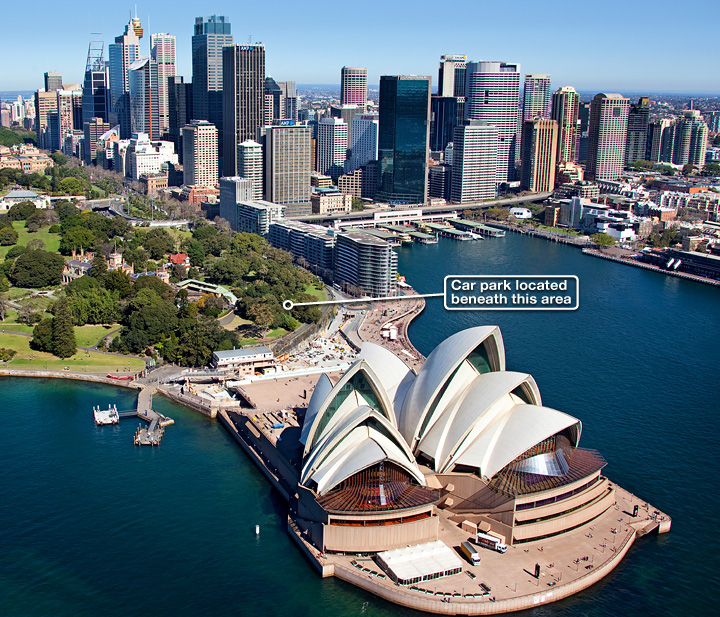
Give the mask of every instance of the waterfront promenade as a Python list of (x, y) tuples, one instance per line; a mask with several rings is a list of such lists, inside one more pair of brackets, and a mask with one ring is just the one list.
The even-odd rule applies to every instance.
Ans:
[[(616, 502), (612, 507), (590, 522), (568, 533), (544, 540), (510, 546), (505, 555), (481, 548), (481, 563), (473, 566), (463, 558), (463, 573), (409, 586), (398, 586), (386, 576), (372, 557), (323, 553), (307, 541), (290, 513), (288, 519), (288, 532), (316, 571), (323, 577), (335, 576), (394, 603), (418, 610), (437, 614), (490, 615), (523, 610), (563, 599), (596, 583), (615, 568), (638, 538), (656, 530), (661, 533), (669, 531), (672, 519), (647, 502), (614, 484)], [(284, 500), (290, 500), (299, 479), (298, 452), (290, 443), (300, 424), (290, 418), (285, 429), (273, 429), (272, 425), (277, 419), (274, 414), (245, 415), (223, 411), (217, 417)], [(437, 509), (440, 522), (440, 540), (459, 553), (459, 545), (470, 537), (450, 511)], [(536, 564), (540, 566), (540, 577), (534, 577)], [(637, 517), (632, 516), (636, 505), (639, 511)]]

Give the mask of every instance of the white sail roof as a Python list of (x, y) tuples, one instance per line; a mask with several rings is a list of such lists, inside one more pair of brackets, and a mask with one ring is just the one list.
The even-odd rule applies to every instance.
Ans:
[[(433, 350), (407, 392), (401, 408), (397, 407), (399, 428), (406, 439), (413, 447), (419, 438), (422, 431), (426, 431), (437, 417), (431, 410), (434, 402), (460, 365), (477, 349), (483, 344), (487, 353), (491, 371), (503, 371), (505, 367), (505, 355), (500, 329), (496, 326), (480, 326), (459, 332), (445, 340)], [(433, 417), (426, 417), (431, 412)]]

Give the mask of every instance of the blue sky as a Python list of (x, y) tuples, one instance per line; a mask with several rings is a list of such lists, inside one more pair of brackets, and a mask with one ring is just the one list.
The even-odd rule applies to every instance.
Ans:
[[(191, 38), (195, 16), (214, 13), (229, 17), (236, 42), (261, 41), (266, 45), (266, 71), (278, 80), (295, 80), (299, 83), (338, 83), (341, 66), (367, 66), (370, 83), (376, 84), (381, 74), (408, 74), (431, 75), (435, 86), (439, 56), (445, 53), (466, 54), (470, 60), (497, 60), (520, 63), (523, 73), (551, 73), (553, 86), (574, 85), (578, 90), (720, 93), (720, 71), (717, 67), (717, 39), (713, 28), (720, 18), (720, 3), (716, 0), (685, 0), (680, 5), (662, 0), (603, 0), (599, 2), (548, 0), (544, 2), (468, 0), (438, 1), (421, 0), (312, 3), (282, 0), (267, 2), (152, 0), (136, 4), (145, 32), (143, 42), (147, 49), (150, 33), (167, 32), (177, 36), (178, 73), (190, 78)], [(81, 82), (90, 32), (103, 32), (106, 44), (122, 33), (135, 3), (40, 0), (30, 3), (4, 2), (2, 34), (0, 38), (0, 91), (41, 88), (44, 71), (61, 70), (67, 83)]]

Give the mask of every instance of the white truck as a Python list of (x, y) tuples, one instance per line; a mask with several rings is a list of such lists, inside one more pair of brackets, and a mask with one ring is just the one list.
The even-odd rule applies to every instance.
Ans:
[(497, 537), (481, 532), (477, 532), (475, 539), (475, 543), (486, 548), (496, 551), (500, 553), (505, 553), (507, 550), (507, 545), (498, 538)]
[(460, 546), (462, 552), (472, 565), (478, 565), (481, 560), (480, 556), (475, 546), (469, 542), (465, 541), (467, 542), (462, 542), (461, 547)]

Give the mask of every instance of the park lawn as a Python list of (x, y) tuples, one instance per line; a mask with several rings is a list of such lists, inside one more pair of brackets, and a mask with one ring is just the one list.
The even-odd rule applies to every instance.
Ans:
[(303, 292), (312, 296), (317, 301), (327, 301), (327, 294), (324, 287), (322, 289), (318, 289), (312, 284), (308, 284)]
[(277, 338), (283, 336), (289, 332), (283, 328), (276, 328), (269, 332), (266, 336), (266, 338)]
[(0, 329), (11, 331), (31, 334), (34, 326), (31, 326), (17, 322), (17, 311), (13, 310), (8, 310), (5, 316), (5, 320), (0, 323)]
[[(13, 221), (12, 225), (19, 235), (16, 245), (26, 246), (31, 239), (41, 239), (45, 244), (45, 250), (49, 252), (58, 252), (60, 245), (60, 238), (59, 234), (49, 233), (49, 227), (41, 229), (34, 233), (30, 233), (25, 227), (25, 221)], [(0, 258), (4, 259), (11, 246), (2, 246), (0, 249)]]
[(39, 295), (17, 301), (23, 306), (27, 306), (31, 307), (34, 311), (45, 311), (58, 299), (43, 295)]
[(223, 326), (223, 328), (229, 331), (233, 331), (242, 325), (252, 324), (253, 322), (236, 315), (232, 321), (228, 324)]
[(16, 287), (11, 287), (8, 291), (1, 294), (2, 296), (9, 300), (16, 300), (24, 296), (33, 292), (35, 290)]
[(48, 353), (32, 350), (29, 346), (30, 338), (12, 334), (0, 333), (0, 347), (17, 351), (16, 357), (8, 363), (1, 364), (4, 368), (48, 370), (63, 370), (66, 366), (72, 371), (105, 372), (118, 372), (127, 369), (131, 372), (141, 371), (146, 367), (142, 359), (131, 356), (113, 356), (92, 352), (87, 353), (81, 350), (72, 357), (67, 359), (58, 358)]
[(249, 338), (247, 339), (240, 339), (239, 344), (242, 346), (252, 345), (256, 345), (258, 343), (258, 339), (253, 338)]
[(83, 347), (92, 347), (97, 344), (100, 339), (112, 331), (121, 327), (120, 324), (113, 324), (109, 326), (101, 325), (93, 325), (75, 326), (74, 331), (75, 331), (76, 345)]

